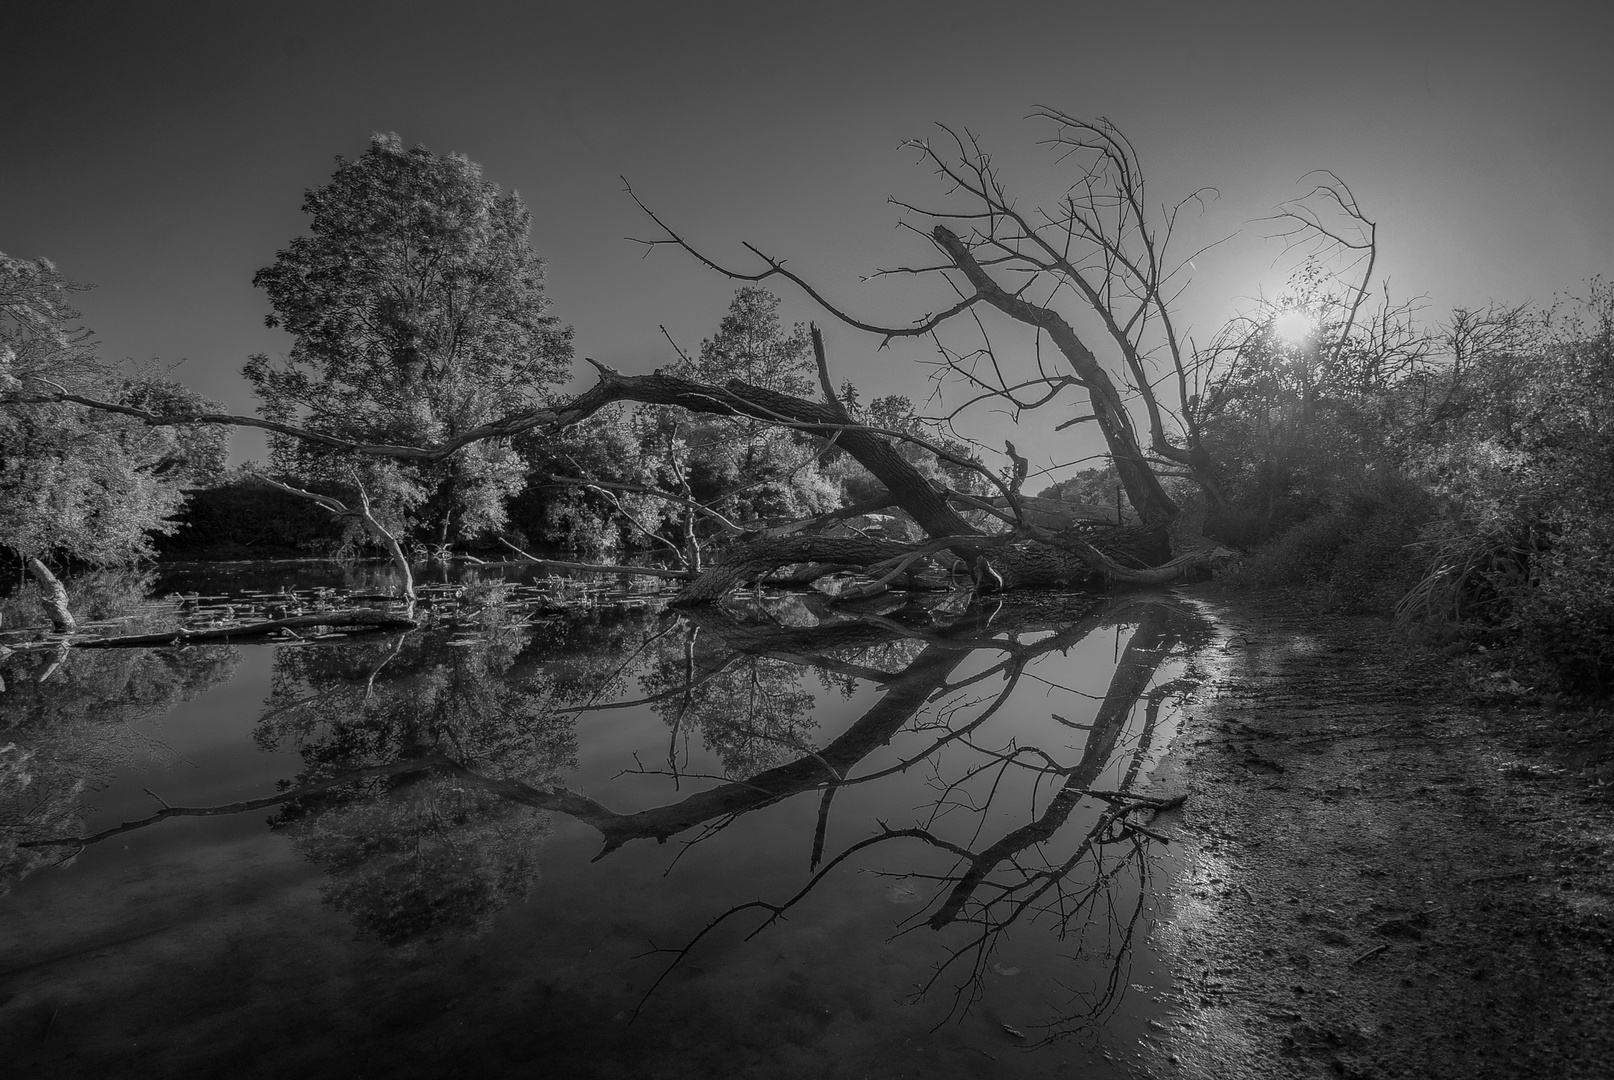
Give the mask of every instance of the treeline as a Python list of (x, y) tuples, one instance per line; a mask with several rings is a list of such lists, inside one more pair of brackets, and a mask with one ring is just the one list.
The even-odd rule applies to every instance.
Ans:
[[(832, 316), (875, 335), (932, 337), (942, 371), (971, 400), (1024, 417), (1084, 393), (1089, 411), (1056, 425), (1095, 424), (1111, 461), (1028, 498), (1029, 463), (1008, 444), (994, 467), (896, 395), (864, 403), (853, 383), (833, 387), (819, 341), (804, 326), (783, 326), (764, 278), (806, 284), (771, 258), (750, 273), (708, 338), (653, 376), (624, 376), (601, 366), (596, 387), (570, 398), (559, 390), (573, 363), (572, 332), (552, 312), (526, 206), (466, 160), (382, 136), (303, 200), (310, 225), (254, 277), (291, 349), (245, 363), (258, 415), (229, 417), (159, 373), (132, 376), (100, 360), (67, 301), (75, 287), (49, 265), (0, 258), (0, 546), (36, 565), (123, 563), (154, 552), (242, 555), (385, 550), (405, 572), (410, 558), (506, 541), (607, 553), (650, 551), (695, 573), (713, 562), (730, 538), (771, 526), (806, 530), (735, 572), (752, 577), (805, 563), (896, 574), (920, 557), (992, 559), (1010, 586), (1087, 580), (1180, 581), (1241, 551), (1245, 584), (1311, 588), (1329, 604), (1393, 615), (1405, 625), (1490, 647), (1505, 644), (1559, 686), (1602, 692), (1614, 684), (1614, 570), (1610, 570), (1614, 290), (1598, 279), (1581, 299), (1553, 306), (1460, 310), (1438, 327), (1374, 290), (1375, 229), (1343, 183), (1324, 184), (1309, 196), (1345, 215), (1345, 233), (1322, 223), (1301, 199), (1280, 215), (1360, 270), (1347, 281), (1320, 258), (1301, 266), (1285, 295), (1232, 322), (1202, 349), (1174, 329), (1172, 268), (1158, 257), (1170, 233), (1145, 219), (1133, 149), (1111, 126), (1049, 113), (1061, 159), (1082, 177), (1047, 225), (1019, 213), (984, 150), (960, 141), (957, 159), (921, 148), (958, 185), (959, 206), (927, 211), (936, 261), (919, 272), (947, 279), (946, 302), (913, 323), (883, 327), (827, 307)], [(222, 423), (269, 428), (269, 462), (225, 473)], [(1115, 357), (1107, 368), (1053, 304), (1075, 296), (1099, 316)], [(986, 308), (1003, 315), (1027, 347), (994, 344)], [(717, 265), (651, 214), (665, 244)], [(967, 320), (981, 343), (962, 348), (942, 331)], [(1109, 306), (1126, 295), (1142, 298), (1134, 311)], [(992, 276), (1032, 275), (1009, 289)], [(1060, 501), (1084, 504), (1061, 523)], [(1079, 237), (1092, 259), (1065, 250)], [(1120, 227), (1103, 215), (1130, 207)]]

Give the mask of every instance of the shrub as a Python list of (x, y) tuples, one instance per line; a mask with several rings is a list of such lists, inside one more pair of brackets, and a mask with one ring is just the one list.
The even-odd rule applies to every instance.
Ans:
[(1433, 499), (1423, 488), (1401, 477), (1389, 477), (1377, 483), (1372, 490), (1356, 492), (1345, 512), (1345, 540), (1336, 554), (1328, 576), (1329, 605), (1346, 612), (1388, 614), (1423, 574), (1414, 548), (1437, 510)]
[(1293, 526), (1255, 553), (1231, 578), (1233, 583), (1258, 589), (1272, 589), (1293, 586), (1315, 585), (1326, 578), (1335, 557), (1348, 541), (1345, 521), (1340, 515), (1329, 513), (1316, 516)]
[(1259, 589), (1297, 587), (1317, 590), (1328, 607), (1350, 612), (1388, 614), (1423, 572), (1413, 548), (1437, 511), (1434, 501), (1422, 487), (1401, 476), (1385, 473), (1362, 480), (1337, 498), (1333, 506), (1289, 528), (1250, 558), (1235, 577), (1235, 583)]
[(1528, 649), (1550, 664), (1565, 689), (1598, 693), (1614, 691), (1614, 569), (1609, 566), (1609, 553), (1614, 550), (1614, 521), (1606, 516), (1577, 522), (1561, 530), (1554, 538), (1552, 548), (1539, 559), (1530, 593), (1517, 605), (1516, 624)]

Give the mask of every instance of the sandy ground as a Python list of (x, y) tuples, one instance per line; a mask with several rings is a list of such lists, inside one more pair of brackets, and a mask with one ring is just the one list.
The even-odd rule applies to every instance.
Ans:
[(1221, 631), (1204, 658), (1213, 673), (1156, 784), (1187, 796), (1182, 808), (1157, 817), (1158, 828), (1177, 837), (1178, 880), (1160, 946), (1176, 958), (1175, 1007), (1160, 1030), (1147, 1070), (1158, 1077), (1614, 1077), (1614, 806), (1609, 714), (1479, 702), (1454, 679), (1450, 659), (1394, 639), (1383, 620), (1310, 615), (1289, 602), (1205, 593), (1198, 598)]

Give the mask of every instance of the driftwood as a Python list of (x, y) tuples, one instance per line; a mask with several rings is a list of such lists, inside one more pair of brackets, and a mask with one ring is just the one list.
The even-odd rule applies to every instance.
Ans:
[(182, 629), (170, 632), (72, 640), (71, 645), (81, 648), (157, 647), (265, 636), (281, 630), (292, 630), (316, 627), (351, 627), (382, 630), (414, 630), (420, 625), (413, 619), (373, 609), (357, 609), (346, 611), (332, 611), (237, 625), (197, 630)]

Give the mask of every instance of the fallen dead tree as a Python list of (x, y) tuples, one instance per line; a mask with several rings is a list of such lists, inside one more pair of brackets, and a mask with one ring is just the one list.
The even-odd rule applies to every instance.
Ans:
[[(569, 400), (523, 409), (418, 447), (343, 437), (288, 416), (258, 417), (200, 411), (160, 415), (140, 406), (97, 400), (36, 379), (5, 401), (77, 403), (158, 425), (208, 423), (255, 427), (354, 456), (420, 463), (441, 462), (473, 444), (534, 431), (557, 432), (615, 402), (634, 402), (756, 421), (795, 430), (857, 460), (925, 537), (912, 545), (865, 549), (825, 530), (831, 514), (793, 527), (794, 540), (769, 527), (739, 540), (685, 589), (683, 603), (701, 604), (738, 585), (757, 580), (801, 582), (848, 567), (870, 574), (877, 589), (921, 570), (924, 559), (949, 567), (961, 560), (1001, 588), (1070, 584), (1162, 584), (1204, 575), (1229, 553), (1203, 538), (1204, 520), (1217, 521), (1228, 505), (1216, 440), (1206, 437), (1235, 401), (1237, 348), (1200, 350), (1178, 324), (1177, 302), (1200, 253), (1169, 254), (1179, 215), (1203, 201), (1203, 190), (1163, 204), (1148, 194), (1135, 146), (1112, 123), (1039, 107), (1034, 112), (1057, 167), (1067, 171), (1059, 200), (1039, 207), (1013, 191), (993, 158), (972, 134), (942, 127), (938, 139), (907, 144), (941, 182), (933, 203), (894, 202), (924, 249), (917, 260), (877, 271), (935, 283), (936, 292), (912, 319), (871, 319), (839, 307), (783, 259), (746, 243), (743, 266), (707, 253), (629, 192), (657, 229), (644, 245), (681, 251), (709, 270), (750, 285), (787, 281), (838, 322), (879, 341), (924, 340), (935, 345), (947, 383), (962, 393), (931, 419), (940, 431), (979, 403), (1017, 418), (1039, 410), (1061, 409), (1052, 431), (1092, 425), (1138, 525), (1124, 525), (1123, 506), (1074, 507), (1024, 494), (1029, 462), (1008, 445), (1004, 475), (918, 432), (858, 424), (836, 394), (817, 330), (812, 334), (823, 400), (812, 400), (741, 382), (701, 384), (663, 370), (633, 377), (597, 362), (598, 382)], [(1342, 302), (1345, 316), (1314, 349), (1337, 365), (1356, 326), (1375, 264), (1376, 229), (1340, 179), (1324, 172), (1313, 190), (1275, 216), (1288, 243), (1352, 267)], [(934, 454), (952, 478), (971, 471), (982, 480), (956, 492), (909, 462), (913, 445)], [(605, 492), (621, 490), (693, 504), (689, 498), (587, 475), (555, 479)], [(370, 520), (379, 543), (389, 537)]]
[[(1106, 583), (1157, 585), (1204, 574), (1218, 555), (1210, 548), (1173, 552), (1164, 522), (1124, 528), (1078, 523), (1057, 531), (1037, 522), (1050, 520), (1046, 506), (1034, 505), (1034, 514), (1021, 511), (1022, 495), (978, 463), (962, 461), (920, 436), (854, 423), (837, 400), (813, 401), (733, 380), (720, 387), (699, 383), (659, 370), (647, 375), (627, 375), (592, 359), (598, 382), (568, 402), (520, 413), (477, 429), (476, 438), (504, 437), (533, 429), (560, 429), (582, 421), (608, 405), (624, 402), (680, 407), (697, 413), (758, 419), (835, 442), (887, 488), (890, 504), (902, 510), (931, 540), (918, 544), (811, 533), (812, 522), (784, 537), (765, 530), (739, 539), (723, 559), (703, 573), (679, 597), (680, 604), (699, 604), (715, 599), (731, 588), (797, 564), (819, 564), (826, 573), (845, 568), (864, 568), (907, 556), (932, 541), (946, 540), (943, 558), (970, 562), (986, 554), (1007, 588)], [(897, 451), (897, 443), (907, 441), (984, 474), (1000, 491), (990, 500), (940, 487)], [(345, 444), (349, 452), (409, 460), (442, 460), (476, 439), (463, 435), (433, 447)], [(152, 425), (209, 422), (265, 424), (252, 418), (215, 414), (159, 415), (64, 394), (55, 397), (140, 417)], [(680, 578), (684, 573), (650, 568), (579, 566), (573, 568)], [(964, 515), (972, 510), (998, 524), (997, 532), (987, 532)], [(829, 383), (820, 340), (815, 336), (823, 384)], [(1072, 519), (1098, 516), (1073, 507)], [(311, 441), (331, 442), (308, 431)]]

